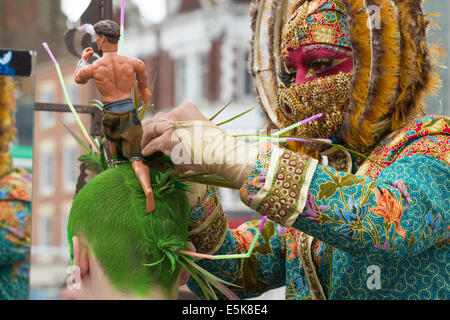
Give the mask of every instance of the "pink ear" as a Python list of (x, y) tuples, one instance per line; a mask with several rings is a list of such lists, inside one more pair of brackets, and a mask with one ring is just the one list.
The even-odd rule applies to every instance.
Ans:
[(180, 274), (180, 279), (179, 286), (184, 286), (187, 282), (188, 281), (190, 276), (189, 272), (184, 269), (185, 268), (182, 268)]
[(72, 238), (73, 247), (73, 251), (74, 257), (73, 264), (74, 268), (78, 268), (81, 279), (88, 274), (89, 270), (89, 259), (88, 255), (87, 248), (80, 240), (77, 236)]

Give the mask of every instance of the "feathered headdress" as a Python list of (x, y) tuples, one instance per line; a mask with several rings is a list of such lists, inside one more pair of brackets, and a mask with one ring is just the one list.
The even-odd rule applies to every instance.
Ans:
[(431, 46), (426, 42), (426, 29), (432, 22), (429, 15), (424, 14), (421, 0), (334, 0), (330, 1), (320, 0), (252, 0), (250, 13), (253, 35), (249, 65), (250, 71), (255, 78), (255, 84), (261, 104), (272, 127), (283, 127), (278, 121), (276, 114), (278, 89), (282, 82), (278, 76), (283, 68), (282, 53), (282, 38), (283, 28), (295, 10), (307, 10), (321, 6), (326, 2), (338, 2), (344, 4), (348, 27), (347, 36), (353, 49), (354, 65), (350, 105), (343, 127), (343, 138), (347, 146), (360, 150), (367, 150), (374, 144), (379, 136), (399, 129), (411, 118), (423, 113), (423, 100), (426, 95), (432, 93), (441, 83), (435, 68), (435, 60), (442, 51), (437, 45)]

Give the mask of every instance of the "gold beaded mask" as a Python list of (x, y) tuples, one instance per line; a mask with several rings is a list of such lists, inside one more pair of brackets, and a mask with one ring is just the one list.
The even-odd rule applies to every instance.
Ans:
[(279, 123), (283, 123), (283, 127), (287, 127), (300, 121), (320, 113), (325, 114), (322, 118), (316, 121), (311, 122), (297, 128), (294, 134), (297, 136), (313, 138), (329, 138), (333, 136), (337, 136), (339, 129), (343, 122), (345, 113), (348, 111), (352, 74), (340, 72), (339, 74), (316, 79), (310, 82), (292, 86), (288, 88), (284, 87), (280, 87), (278, 94), (278, 102), (277, 115)]

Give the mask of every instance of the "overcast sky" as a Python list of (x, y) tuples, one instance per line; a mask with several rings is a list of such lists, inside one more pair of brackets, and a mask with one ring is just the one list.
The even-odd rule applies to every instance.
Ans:
[[(127, 0), (135, 3), (139, 8), (143, 16), (148, 22), (155, 23), (160, 22), (164, 18), (165, 14), (165, 0)], [(73, 21), (79, 18), (85, 10), (89, 4), (91, 0), (61, 0), (61, 4), (62, 10), (69, 20)], [(121, 4), (121, 0), (112, 0), (119, 5)]]

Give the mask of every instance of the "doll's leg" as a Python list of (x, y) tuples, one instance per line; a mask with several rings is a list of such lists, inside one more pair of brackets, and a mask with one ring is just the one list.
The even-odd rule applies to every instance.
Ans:
[(155, 205), (154, 194), (151, 186), (150, 175), (150, 171), (149, 167), (144, 164), (142, 160), (138, 159), (134, 160), (133, 158), (132, 163), (133, 169), (140, 182), (146, 197), (146, 209), (147, 213), (151, 212), (155, 209)]
[(116, 155), (117, 156), (116, 144), (115, 142), (109, 141), (110, 151), (112, 157), (113, 159)]

